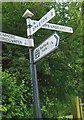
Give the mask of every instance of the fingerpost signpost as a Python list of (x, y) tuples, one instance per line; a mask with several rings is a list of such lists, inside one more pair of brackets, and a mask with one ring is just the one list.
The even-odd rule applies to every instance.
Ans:
[[(38, 85), (37, 76), (36, 69), (36, 65), (35, 63), (40, 59), (57, 48), (58, 48), (60, 38), (59, 37), (57, 33), (55, 33), (47, 39), (37, 47), (34, 50), (31, 46), (29, 49), (30, 59), (30, 65), (31, 77), (31, 81), (33, 85), (33, 96), (34, 112), (34, 118), (42, 119), (40, 118), (42, 118), (40, 108), (40, 103), (38, 89)], [(73, 29), (70, 27), (68, 27), (64, 26), (64, 27), (60, 25), (50, 24), (52, 23), (46, 23), (55, 16), (55, 11), (53, 7), (51, 10), (38, 21), (32, 21), (31, 18), (33, 15), (33, 13), (27, 9), (25, 13), (23, 15), (24, 18), (26, 18), (27, 28), (27, 33), (28, 39), (31, 39), (32, 38), (34, 33), (41, 28), (43, 28), (48, 29), (61, 31), (73, 33)], [(54, 27), (51, 27), (52, 26)]]
[(58, 48), (59, 43), (60, 39), (59, 35), (55, 32), (45, 40), (39, 45), (38, 46), (34, 48), (34, 45), (33, 34), (41, 28), (60, 31), (66, 32), (73, 33), (73, 29), (70, 27), (59, 25), (54, 24), (50, 23), (46, 23), (50, 20), (55, 16), (55, 11), (53, 7), (49, 12), (42, 17), (39, 21), (33, 20), (31, 20), (31, 19), (34, 14), (30, 11), (27, 9), (25, 13), (23, 15), (24, 18), (26, 18), (27, 28), (27, 37), (29, 38), (25, 38), (13, 35), (6, 33), (0, 32), (0, 41), (10, 43), (24, 46), (28, 46), (29, 48), (30, 67), (31, 79), (32, 93), (33, 99), (32, 97), (33, 101), (34, 111), (34, 118), (36, 118), (41, 119), (42, 117), (41, 115), (40, 102), (38, 88), (37, 73), (36, 66), (36, 62), (51, 52)]
[[(30, 66), (31, 76), (31, 80), (33, 87), (33, 96), (34, 110), (34, 117), (37, 118), (41, 119), (42, 118), (40, 108), (40, 103), (38, 89), (37, 72), (36, 74), (36, 64), (34, 63), (33, 48), (29, 48), (30, 62)], [(27, 33), (28, 39), (31, 39), (32, 38), (34, 33), (42, 27), (42, 25), (43, 25), (55, 16), (55, 13), (54, 8), (52, 9), (45, 15), (33, 26), (32, 25), (31, 18), (33, 15), (33, 13), (27, 9), (25, 13), (23, 15), (24, 18), (26, 18), (27, 26)]]

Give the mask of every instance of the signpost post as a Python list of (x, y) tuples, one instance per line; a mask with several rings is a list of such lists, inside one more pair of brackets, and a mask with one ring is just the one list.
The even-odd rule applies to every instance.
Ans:
[[(40, 104), (39, 98), (38, 87), (37, 75), (36, 70), (36, 64), (34, 64), (33, 55), (33, 49), (31, 46), (29, 49), (30, 64), (30, 66), (31, 78), (31, 82), (33, 89), (32, 94), (33, 92), (33, 99), (34, 113), (34, 118), (36, 118), (41, 119), (42, 117), (41, 118)], [(30, 32), (31, 29), (30, 29), (32, 25), (31, 24), (31, 18), (33, 15), (33, 13), (32, 13), (27, 9), (23, 16), (25, 18), (26, 18), (28, 30), (27, 31), (28, 39), (32, 39), (30, 38), (34, 37), (30, 35), (31, 30)]]

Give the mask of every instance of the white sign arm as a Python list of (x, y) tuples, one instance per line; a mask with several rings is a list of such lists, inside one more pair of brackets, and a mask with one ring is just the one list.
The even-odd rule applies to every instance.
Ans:
[(34, 47), (34, 44), (33, 39), (29, 39), (17, 36), (14, 35), (1, 32), (0, 33), (0, 41), (5, 42), (11, 43), (19, 45), (26, 46)]
[[(60, 31), (64, 32), (73, 33), (73, 31), (72, 27), (68, 27), (66, 26), (60, 25), (49, 23), (45, 23), (41, 28), (47, 29)], [(32, 20), (33, 25), (34, 25), (39, 21), (34, 20)]]
[(49, 12), (40, 19), (36, 24), (31, 27), (31, 36), (33, 34), (38, 30), (46, 23), (55, 16), (55, 11), (53, 7)]
[(42, 58), (43, 57), (57, 48), (58, 48), (60, 38), (56, 32), (44, 41), (37, 47), (33, 50), (34, 59), (34, 63), (35, 62)]

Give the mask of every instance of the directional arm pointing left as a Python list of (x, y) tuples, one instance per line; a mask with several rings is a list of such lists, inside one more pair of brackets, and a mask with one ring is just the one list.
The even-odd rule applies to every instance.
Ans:
[(0, 41), (5, 42), (6, 42), (19, 45), (31, 47), (34, 47), (34, 44), (33, 39), (29, 39), (17, 36), (14, 35), (1, 32), (0, 33)]

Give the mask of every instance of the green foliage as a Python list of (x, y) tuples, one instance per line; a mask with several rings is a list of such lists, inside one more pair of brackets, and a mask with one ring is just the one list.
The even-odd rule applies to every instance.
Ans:
[(26, 115), (26, 118), (30, 117), (31, 119), (32, 115), (32, 111), (31, 113), (32, 109), (32, 105), (30, 104), (28, 104), (28, 103), (24, 97), (24, 95), (27, 91), (28, 90), (24, 89), (25, 87), (24, 80), (22, 80), (21, 84), (18, 86), (16, 82), (16, 78), (15, 76), (10, 74), (6, 71), (5, 70), (2, 74), (2, 79), (3, 83), (2, 88), (3, 89), (2, 96), (2, 106), (3, 116), (1, 117), (6, 118), (13, 118), (11, 117), (20, 118), (25, 118)]
[[(52, 53), (51, 53), (44, 58), (41, 59), (37, 64), (37, 70), (38, 78), (39, 90), (41, 105), (42, 116), (45, 118), (55, 118), (61, 115), (65, 115), (70, 113), (71, 105), (71, 104), (70, 100), (73, 95), (84, 96), (84, 82), (82, 78), (83, 74), (84, 71), (82, 66), (83, 62), (83, 37), (84, 25), (83, 27), (84, 9), (84, 2), (75, 3), (69, 2), (71, 3), (57, 3), (53, 2), (47, 3), (38, 2), (34, 3), (33, 2), (25, 3), (14, 3), (10, 2), (12, 3), (2, 3), (2, 31), (7, 33), (14, 34), (20, 36), (26, 37), (26, 23), (22, 16), (26, 9), (27, 9), (31, 10), (34, 14), (33, 18), (32, 19), (38, 20), (45, 14), (53, 7), (55, 8), (56, 16), (49, 22), (66, 26), (69, 26), (73, 28), (73, 34), (60, 32), (59, 31), (57, 32), (60, 37), (61, 38), (59, 47)], [(4, 115), (11, 118), (12, 117), (32, 117), (32, 111), (31, 106), (32, 102), (31, 97), (31, 85), (30, 76), (29, 55), (28, 49), (29, 48), (16, 45), (5, 43), (3, 43), (3, 59), (2, 63), (3, 69), (3, 109)], [(47, 30), (45, 29), (41, 29), (35, 33), (34, 36), (35, 46), (42, 42), (44, 40), (51, 35), (54, 31)], [(10, 71), (8, 72), (4, 71), (6, 70)]]

